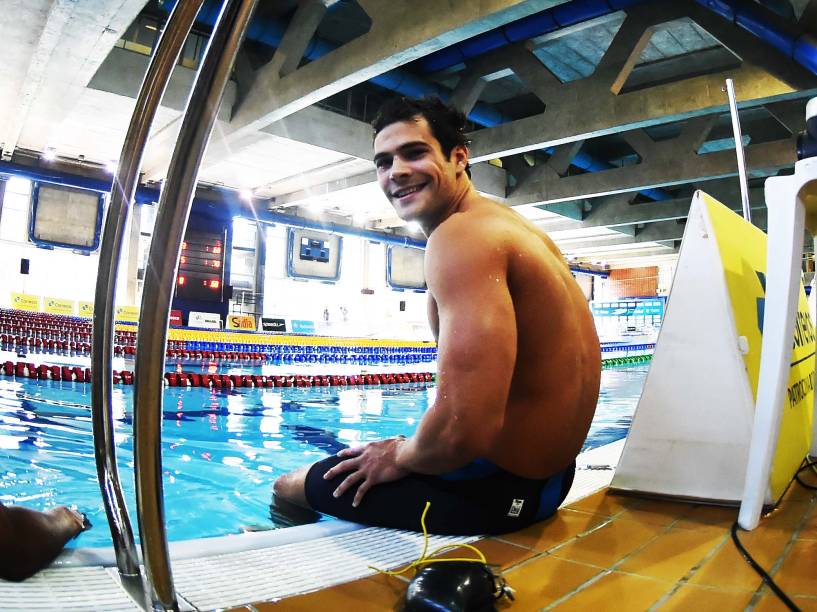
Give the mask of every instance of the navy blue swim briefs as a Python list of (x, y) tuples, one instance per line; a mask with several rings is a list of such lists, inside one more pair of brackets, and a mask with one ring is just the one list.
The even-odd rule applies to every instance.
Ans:
[(521, 529), (554, 514), (572, 486), (575, 469), (575, 461), (564, 470), (546, 479), (530, 479), (517, 476), (485, 460), (477, 460), (453, 472), (436, 476), (413, 473), (399, 480), (377, 485), (368, 491), (358, 508), (351, 506), (357, 486), (352, 487), (337, 499), (331, 495), (348, 474), (342, 474), (330, 480), (324, 480), (323, 474), (344, 459), (331, 456), (311, 466), (306, 478), (306, 497), (311, 507), (319, 512), (350, 521), (368, 525), (421, 531), (420, 518), (427, 500), (432, 503), (425, 521), (430, 533), (457, 535), (501, 534)]

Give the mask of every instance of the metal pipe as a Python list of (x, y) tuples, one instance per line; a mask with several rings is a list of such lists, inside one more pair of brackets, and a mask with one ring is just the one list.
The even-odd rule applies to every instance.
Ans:
[(92, 376), (91, 399), (95, 458), (99, 483), (115, 551), (117, 566), (123, 586), (138, 602), (149, 603), (139, 567), (138, 555), (117, 469), (112, 406), (112, 364), (114, 333), (114, 302), (124, 233), (135, 192), (144, 149), (158, 107), (189, 31), (203, 0), (186, 0), (175, 7), (161, 36), (143, 81), (123, 146), (107, 213), (100, 250), (93, 320)]
[(748, 184), (741, 128), (739, 119), (733, 80), (727, 77), (725, 88), (728, 98), (735, 144), (742, 203), (743, 218), (747, 221), (751, 223), (751, 209), (749, 201)]
[(178, 606), (171, 573), (164, 520), (161, 451), (161, 425), (164, 364), (169, 314), (178, 265), (180, 248), (190, 210), (199, 169), (225, 89), (257, 0), (227, 0), (216, 25), (189, 99), (158, 206), (154, 233), (148, 257), (140, 314), (137, 346), (135, 400), (135, 437), (136, 493), (141, 544), (147, 577), (152, 589), (153, 606), (157, 609), (177, 610)]

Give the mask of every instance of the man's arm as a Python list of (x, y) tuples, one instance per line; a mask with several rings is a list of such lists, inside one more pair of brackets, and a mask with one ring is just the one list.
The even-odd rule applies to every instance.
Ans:
[(415, 434), (397, 450), (397, 464), (406, 470), (437, 475), (459, 467), (490, 452), (502, 427), (516, 358), (517, 336), (515, 313), (507, 278), (507, 251), (498, 232), (480, 226), (476, 228), (467, 220), (452, 218), (432, 235), (427, 247), (426, 280), (436, 302), (439, 318), (437, 400), (424, 416)]
[(490, 451), (502, 427), (516, 358), (517, 335), (515, 315), (507, 278), (507, 251), (498, 232), (486, 227), (474, 227), (473, 222), (454, 217), (436, 229), (426, 248), (426, 280), (437, 305), (439, 315), (438, 368), (436, 401), (423, 417), (415, 435), (408, 439), (393, 438), (338, 452), (344, 460), (328, 470), (323, 477), (328, 480), (345, 473), (349, 474), (334, 491), (337, 498), (357, 484), (352, 506), (358, 506), (368, 490), (375, 485), (396, 480), (412, 472), (439, 474), (460, 467)]

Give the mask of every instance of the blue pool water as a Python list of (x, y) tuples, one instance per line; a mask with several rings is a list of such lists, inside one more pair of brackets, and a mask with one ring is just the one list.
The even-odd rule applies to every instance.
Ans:
[[(244, 526), (275, 527), (269, 510), (271, 483), (279, 475), (319, 459), (347, 445), (398, 435), (410, 435), (434, 397), (436, 389), (432, 384), (353, 388), (289, 388), (214, 390), (203, 388), (167, 388), (164, 395), (163, 454), (165, 510), (169, 539), (178, 540), (238, 533)], [(90, 419), (90, 386), (85, 384), (0, 378), (0, 502), (44, 509), (59, 504), (74, 505), (88, 514), (95, 527), (75, 540), (73, 546), (108, 546), (110, 539), (96, 478)], [(603, 371), (601, 397), (585, 450), (625, 437), (646, 373), (646, 366)], [(116, 439), (120, 472), (135, 530), (132, 440), (132, 387), (119, 387), (114, 390), (114, 414), (117, 420)], [(241, 373), (260, 373), (245, 366)]]

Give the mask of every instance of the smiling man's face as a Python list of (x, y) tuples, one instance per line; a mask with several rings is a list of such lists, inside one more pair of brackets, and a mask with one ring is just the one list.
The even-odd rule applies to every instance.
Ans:
[(376, 136), (374, 142), (374, 159), (379, 185), (391, 203), (399, 217), (405, 221), (418, 221), (424, 226), (444, 215), (445, 208), (453, 202), (458, 174), (464, 171), (467, 155), (464, 147), (455, 147), (449, 156), (444, 155), (439, 142), (433, 135), (427, 120), (420, 115), (411, 120), (396, 122), (385, 127)]

